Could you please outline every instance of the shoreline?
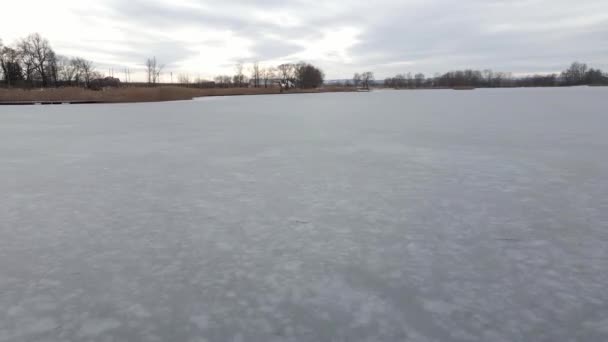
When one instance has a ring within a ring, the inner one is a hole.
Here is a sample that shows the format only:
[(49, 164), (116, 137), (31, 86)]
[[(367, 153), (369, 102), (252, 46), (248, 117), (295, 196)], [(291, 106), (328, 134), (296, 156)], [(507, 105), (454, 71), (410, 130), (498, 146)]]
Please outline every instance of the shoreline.
[(313, 89), (297, 89), (281, 92), (279, 88), (205, 88), (165, 87), (161, 86), (152, 88), (144, 87), (134, 87), (112, 88), (100, 91), (77, 88), (16, 89), (0, 89), (0, 105), (54, 105), (77, 104), (104, 104), (127, 103), (144, 103), (194, 100), (195, 98), (214, 97), (237, 96), (269, 95), (306, 94), (342, 92), (356, 92), (356, 89), (345, 87), (328, 87)]
[(10, 89), (0, 88), (0, 106), (60, 105), (79, 104), (110, 104), (133, 103), (146, 103), (180, 101), (189, 101), (209, 97), (220, 97), (243, 96), (271, 95), (310, 94), (335, 93), (337, 92), (350, 93), (368, 92), (374, 90), (393, 90), (397, 91), (426, 90), (448, 90), (459, 91), (466, 90), (471, 91), (485, 89), (521, 89), (591, 87), (589, 88), (603, 87), (599, 85), (586, 85), (584, 86), (552, 87), (515, 87), (493, 88), (460, 87), (448, 88), (374, 88), (364, 91), (353, 87), (331, 86), (313, 89), (295, 89), (281, 92), (279, 88), (190, 88), (170, 86), (162, 86), (153, 88), (141, 87), (110, 88), (105, 90), (97, 91), (80, 88), (58, 88), (26, 89), (16, 88)]

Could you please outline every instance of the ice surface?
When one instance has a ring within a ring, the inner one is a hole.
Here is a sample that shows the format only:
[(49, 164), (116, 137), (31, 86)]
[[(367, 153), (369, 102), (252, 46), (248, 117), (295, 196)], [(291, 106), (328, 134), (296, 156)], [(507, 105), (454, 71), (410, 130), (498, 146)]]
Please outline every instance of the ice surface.
[(238, 97), (174, 103), (0, 107), (0, 341), (593, 341), (608, 341), (608, 88), (573, 88), (457, 91), (382, 91), (367, 93)]

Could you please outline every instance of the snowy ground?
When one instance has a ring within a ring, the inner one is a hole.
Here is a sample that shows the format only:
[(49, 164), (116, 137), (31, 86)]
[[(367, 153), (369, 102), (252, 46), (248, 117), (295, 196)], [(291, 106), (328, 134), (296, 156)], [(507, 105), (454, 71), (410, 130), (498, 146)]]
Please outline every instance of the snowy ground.
[(383, 91), (367, 93), (238, 97), (155, 104), (0, 107), (0, 341), (496, 341), (608, 341), (608, 88), (455, 91)]

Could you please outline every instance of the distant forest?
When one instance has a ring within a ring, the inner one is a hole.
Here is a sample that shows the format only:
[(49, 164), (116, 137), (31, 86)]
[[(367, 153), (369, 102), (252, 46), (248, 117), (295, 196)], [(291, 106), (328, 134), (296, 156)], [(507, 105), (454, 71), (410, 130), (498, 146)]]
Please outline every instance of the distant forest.
[[(570, 67), (559, 74), (539, 75), (529, 75), (517, 77), (513, 77), (511, 73), (497, 72), (490, 70), (469, 70), (453, 71), (427, 79), (424, 74), (420, 73), (414, 74), (400, 74), (384, 80), (384, 86), (396, 88), (452, 88), (463, 87), (486, 88), (509, 87), (544, 87), (590, 85), (608, 85), (608, 75), (599, 69), (589, 68), (585, 63), (573, 62)], [(357, 80), (356, 74), (353, 81)]]
[[(233, 75), (220, 75), (211, 80), (194, 78), (187, 74), (175, 74), (164, 71), (164, 67), (153, 57), (146, 59), (141, 68), (146, 78), (143, 82), (131, 82), (131, 70), (127, 68), (120, 70), (109, 69), (107, 75), (96, 69), (94, 62), (78, 57), (68, 57), (56, 54), (48, 40), (37, 33), (33, 33), (10, 46), (4, 46), (0, 39), (0, 86), (12, 88), (56, 87), (72, 86), (95, 89), (125, 85), (142, 86), (170, 85), (201, 88), (265, 87), (298, 88), (317, 88), (324, 84), (324, 72), (319, 68), (306, 62), (282, 64), (276, 67), (261, 67), (258, 62), (252, 62), (249, 67), (237, 62)], [(559, 74), (519, 76), (515, 77), (510, 73), (473, 70), (453, 71), (427, 78), (423, 73), (400, 74), (377, 82), (372, 71), (356, 73), (351, 80), (331, 82), (336, 85), (364, 88), (379, 86), (402, 89), (435, 88), (544, 87), (587, 85), (608, 85), (608, 75), (599, 69), (590, 68), (584, 63), (574, 62), (568, 69)]]

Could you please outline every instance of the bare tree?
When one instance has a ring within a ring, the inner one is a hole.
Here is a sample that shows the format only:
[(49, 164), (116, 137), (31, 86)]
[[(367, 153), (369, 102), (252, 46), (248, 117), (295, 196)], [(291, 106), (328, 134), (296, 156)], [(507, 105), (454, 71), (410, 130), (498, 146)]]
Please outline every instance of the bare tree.
[(562, 73), (562, 77), (567, 85), (576, 85), (584, 83), (585, 78), (587, 70), (587, 65), (583, 63), (578, 62), (574, 62), (567, 70)]
[(279, 75), (279, 76), (284, 83), (288, 83), (287, 82), (292, 80), (294, 76), (293, 75), (294, 65), (289, 63), (285, 63), (287, 64), (282, 64), (277, 67)]
[[(4, 48), (3, 46), (3, 42), (1, 38), (0, 39), (0, 62), (1, 64), (2, 53)], [(4, 69), (3, 67), (0, 67), (0, 76), (3, 78), (5, 78), (5, 74)]]
[(418, 88), (422, 87), (425, 80), (425, 75), (422, 73), (418, 73), (414, 75), (415, 83), (415, 87)]
[(214, 78), (216, 85), (222, 88), (227, 88), (231, 86), (232, 79), (233, 78), (227, 75), (219, 75)]
[(223, 76), (219, 75), (215, 77), (214, 76), (214, 81), (216, 85), (216, 87), (220, 87), (223, 88)]
[(159, 65), (156, 67), (155, 78), (155, 83), (159, 83), (160, 81), (160, 77), (161, 73), (164, 68), (164, 65)]
[(353, 76), (353, 83), (355, 87), (358, 87), (361, 82), (362, 78), (361, 74), (357, 73), (356, 72)]
[(322, 70), (310, 64), (305, 63), (301, 62), (302, 63), (297, 64), (295, 73), (296, 77), (296, 82), (299, 87), (304, 89), (307, 88), (316, 88), (322, 86), (324, 79), (324, 74)]
[(157, 62), (156, 57), (146, 59), (146, 65), (145, 63), (148, 82), (148, 83), (153, 85), (157, 84), (160, 80), (160, 76), (162, 71), (164, 67), (164, 65), (159, 65)]
[(374, 76), (373, 72), (369, 72), (369, 71), (361, 74), (361, 81), (363, 85), (366, 89), (369, 89), (371, 82), (375, 81), (374, 80)]
[(154, 57), (153, 59), (149, 58), (146, 61), (145, 67), (146, 67), (147, 80), (148, 84), (152, 84), (153, 83), (156, 67), (156, 58)]
[(0, 51), (0, 67), (4, 76), (5, 81), (10, 88), (14, 83), (18, 81), (23, 80), (23, 76), (22, 69), (20, 62), (21, 57), (18, 50), (4, 46)]
[(51, 50), (51, 52), (48, 59), (48, 82), (54, 84), (52, 85), (57, 86), (57, 82), (59, 81), (59, 69), (57, 65), (57, 60), (58, 60), (57, 56), (54, 51)]
[(260, 86), (261, 88), (263, 83), (265, 87), (266, 81), (266, 71), (267, 69), (263, 67), (262, 66), (259, 70), (260, 76)]
[(258, 63), (257, 61), (253, 63), (252, 68), (252, 78), (254, 83), (254, 87), (260, 87), (261, 72), (260, 70), (259, 61)]
[(300, 63), (294, 64), (292, 66), (292, 79), (296, 86), (302, 88), (303, 88), (303, 79), (306, 72), (306, 67), (309, 65), (302, 61), (298, 62)]
[(395, 87), (398, 88), (402, 88), (407, 86), (407, 79), (405, 75), (406, 74), (397, 74), (395, 78)]
[(187, 74), (179, 74), (178, 77), (178, 82), (182, 84), (190, 84), (190, 76)]
[(77, 74), (78, 70), (77, 66), (73, 63), (71, 59), (65, 56), (57, 56), (56, 60), (56, 64), (58, 81), (64, 82), (70, 85), (75, 81)]
[(233, 82), (235, 86), (239, 87), (243, 87), (242, 86), (245, 80), (245, 77), (243, 73), (243, 63), (239, 62), (235, 65), (235, 73)]
[(83, 82), (86, 88), (91, 87), (91, 81), (95, 78), (96, 74), (94, 67), (92, 62), (83, 58), (74, 58), (72, 61), (73, 66), (76, 68), (76, 82)]
[(223, 83), (225, 87), (230, 87), (232, 86), (231, 81), (232, 83), (232, 78), (228, 75), (223, 75), (222, 78), (222, 83)]
[(494, 74), (492, 70), (490, 69), (486, 69), (482, 71), (482, 75), (483, 79), (488, 87), (492, 87)]
[(413, 88), (414, 86), (414, 79), (411, 73), (412, 72), (408, 72), (406, 75), (405, 73), (406, 83), (407, 88)]
[(263, 77), (264, 85), (265, 88), (268, 88), (269, 82), (271, 80), (276, 77), (276, 72), (274, 68), (270, 67), (265, 69), (264, 69), (262, 73)]
[(28, 71), (30, 78), (34, 76), (32, 73), (34, 70), (42, 82), (42, 86), (47, 86), (49, 82), (51, 65), (54, 60), (55, 55), (47, 39), (43, 38), (40, 34), (34, 33), (22, 40), (19, 45), (22, 58), (25, 60), (29, 70)]
[(122, 71), (124, 72), (125, 80), (124, 78), (125, 83), (129, 83), (130, 81), (130, 72), (129, 68), (126, 68)]

